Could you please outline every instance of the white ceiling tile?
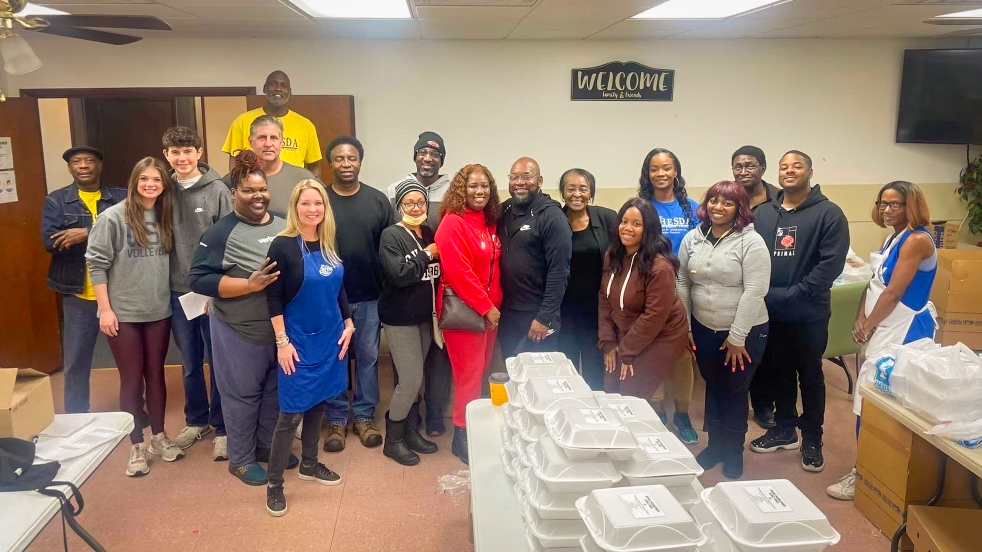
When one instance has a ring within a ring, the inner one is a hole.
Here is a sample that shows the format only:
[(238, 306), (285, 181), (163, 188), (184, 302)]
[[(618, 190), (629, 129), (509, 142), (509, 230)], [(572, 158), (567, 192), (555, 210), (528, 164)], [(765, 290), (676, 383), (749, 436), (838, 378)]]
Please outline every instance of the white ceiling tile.
[(663, 30), (647, 29), (629, 26), (621, 26), (624, 24), (617, 24), (601, 31), (590, 36), (589, 39), (594, 40), (650, 40), (670, 37), (685, 31), (677, 30)]
[(513, 39), (571, 39), (584, 38), (637, 14), (659, 3), (659, 0), (606, 0), (600, 3), (593, 0), (541, 0), (508, 38)]
[(421, 37), (418, 20), (393, 20), (315, 19), (315, 23), (328, 31), (333, 37), (355, 39), (417, 39)]
[(256, 6), (238, 6), (232, 9), (226, 6), (191, 4), (178, 6), (180, 10), (195, 16), (207, 19), (219, 20), (232, 18), (239, 19), (256, 19), (263, 20), (286, 19), (301, 19), (306, 17), (283, 4)]
[(523, 6), (530, 7), (535, 4), (536, 0), (415, 0), (413, 3), (417, 8), (427, 6)]
[(515, 22), (506, 21), (457, 21), (441, 19), (434, 20), (423, 20), (419, 22), (422, 38), (436, 40), (458, 39), (465, 40), (486, 40), (505, 39), (515, 26)]
[(465, 6), (446, 6), (424, 7), (417, 7), (418, 19), (423, 20), (450, 20), (479, 22), (486, 21), (512, 21), (518, 23), (531, 12), (530, 8), (524, 7), (493, 6), (489, 7)]
[(716, 22), (701, 28), (677, 34), (671, 38), (688, 39), (735, 39), (752, 37), (761, 33), (794, 27), (808, 23), (808, 19), (760, 19), (754, 20), (740, 18)]
[(156, 4), (80, 4), (50, 3), (45, 6), (73, 14), (112, 15), (141, 15), (157, 17), (166, 21), (173, 18), (190, 18), (195, 17), (187, 13), (167, 6)]
[(850, 14), (890, 4), (895, 0), (794, 0), (789, 2), (754, 12), (740, 17), (752, 19), (786, 18), (802, 18), (819, 19)]
[(799, 37), (803, 38), (820, 37), (826, 37), (845, 32), (876, 28), (883, 26), (875, 20), (865, 20), (846, 18), (826, 19), (811, 22), (796, 26), (768, 32), (759, 33), (753, 36), (760, 38), (792, 38)]
[(49, 6), (53, 4), (85, 4), (89, 5), (94, 4), (114, 4), (118, 5), (127, 4), (151, 4), (155, 3), (154, 0), (31, 0), (30, 3), (33, 4), (45, 6)]
[(220, 6), (228, 8), (253, 7), (274, 7), (281, 6), (284, 4), (279, 0), (156, 0), (157, 3), (179, 8), (183, 6)]

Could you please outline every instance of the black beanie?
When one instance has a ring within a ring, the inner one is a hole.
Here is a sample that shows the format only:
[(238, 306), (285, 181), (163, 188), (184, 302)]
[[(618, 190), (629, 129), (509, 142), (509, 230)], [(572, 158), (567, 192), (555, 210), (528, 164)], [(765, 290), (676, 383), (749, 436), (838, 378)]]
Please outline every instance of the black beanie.
[(429, 147), (435, 149), (441, 153), (441, 167), (445, 163), (446, 151), (444, 141), (440, 135), (434, 132), (426, 131), (419, 135), (418, 139), (414, 147), (413, 154), (414, 162), (417, 151), (425, 147)]

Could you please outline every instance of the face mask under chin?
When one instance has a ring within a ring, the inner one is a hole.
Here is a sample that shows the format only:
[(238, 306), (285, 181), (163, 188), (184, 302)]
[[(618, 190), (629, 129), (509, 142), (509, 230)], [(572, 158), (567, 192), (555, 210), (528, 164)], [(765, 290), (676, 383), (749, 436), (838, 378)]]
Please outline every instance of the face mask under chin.
[(421, 226), (427, 219), (427, 214), (424, 214), (418, 217), (415, 217), (404, 213), (403, 216), (402, 221), (405, 225), (410, 226)]

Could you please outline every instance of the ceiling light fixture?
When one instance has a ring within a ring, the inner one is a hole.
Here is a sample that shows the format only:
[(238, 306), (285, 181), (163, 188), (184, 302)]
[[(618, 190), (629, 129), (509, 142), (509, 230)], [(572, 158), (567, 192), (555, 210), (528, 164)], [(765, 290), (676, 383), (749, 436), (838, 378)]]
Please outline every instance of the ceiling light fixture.
[(22, 75), (39, 69), (43, 64), (26, 40), (18, 35), (4, 28), (0, 28), (0, 57), (4, 61), (3, 70), (10, 75)]
[(373, 19), (411, 19), (412, 15), (406, 0), (287, 0), (297, 8), (313, 18)]
[(785, 3), (793, 0), (669, 0), (661, 4), (634, 16), (630, 19), (722, 19), (751, 12)]
[(982, 9), (977, 9), (973, 10), (941, 15), (937, 16), (939, 18), (982, 18)]

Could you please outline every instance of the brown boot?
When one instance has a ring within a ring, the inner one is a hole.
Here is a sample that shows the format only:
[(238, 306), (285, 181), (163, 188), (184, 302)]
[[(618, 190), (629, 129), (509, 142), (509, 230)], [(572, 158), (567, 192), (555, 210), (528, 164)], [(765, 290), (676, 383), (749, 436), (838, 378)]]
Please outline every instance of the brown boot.
[(347, 433), (347, 426), (343, 425), (329, 424), (328, 431), (324, 444), (324, 450), (327, 452), (340, 452), (344, 450), (345, 446), (345, 440)]
[(362, 445), (368, 448), (372, 448), (377, 447), (383, 444), (383, 438), (381, 433), (377, 428), (374, 420), (369, 420), (365, 421), (355, 421), (354, 426), (354, 433), (360, 437)]

